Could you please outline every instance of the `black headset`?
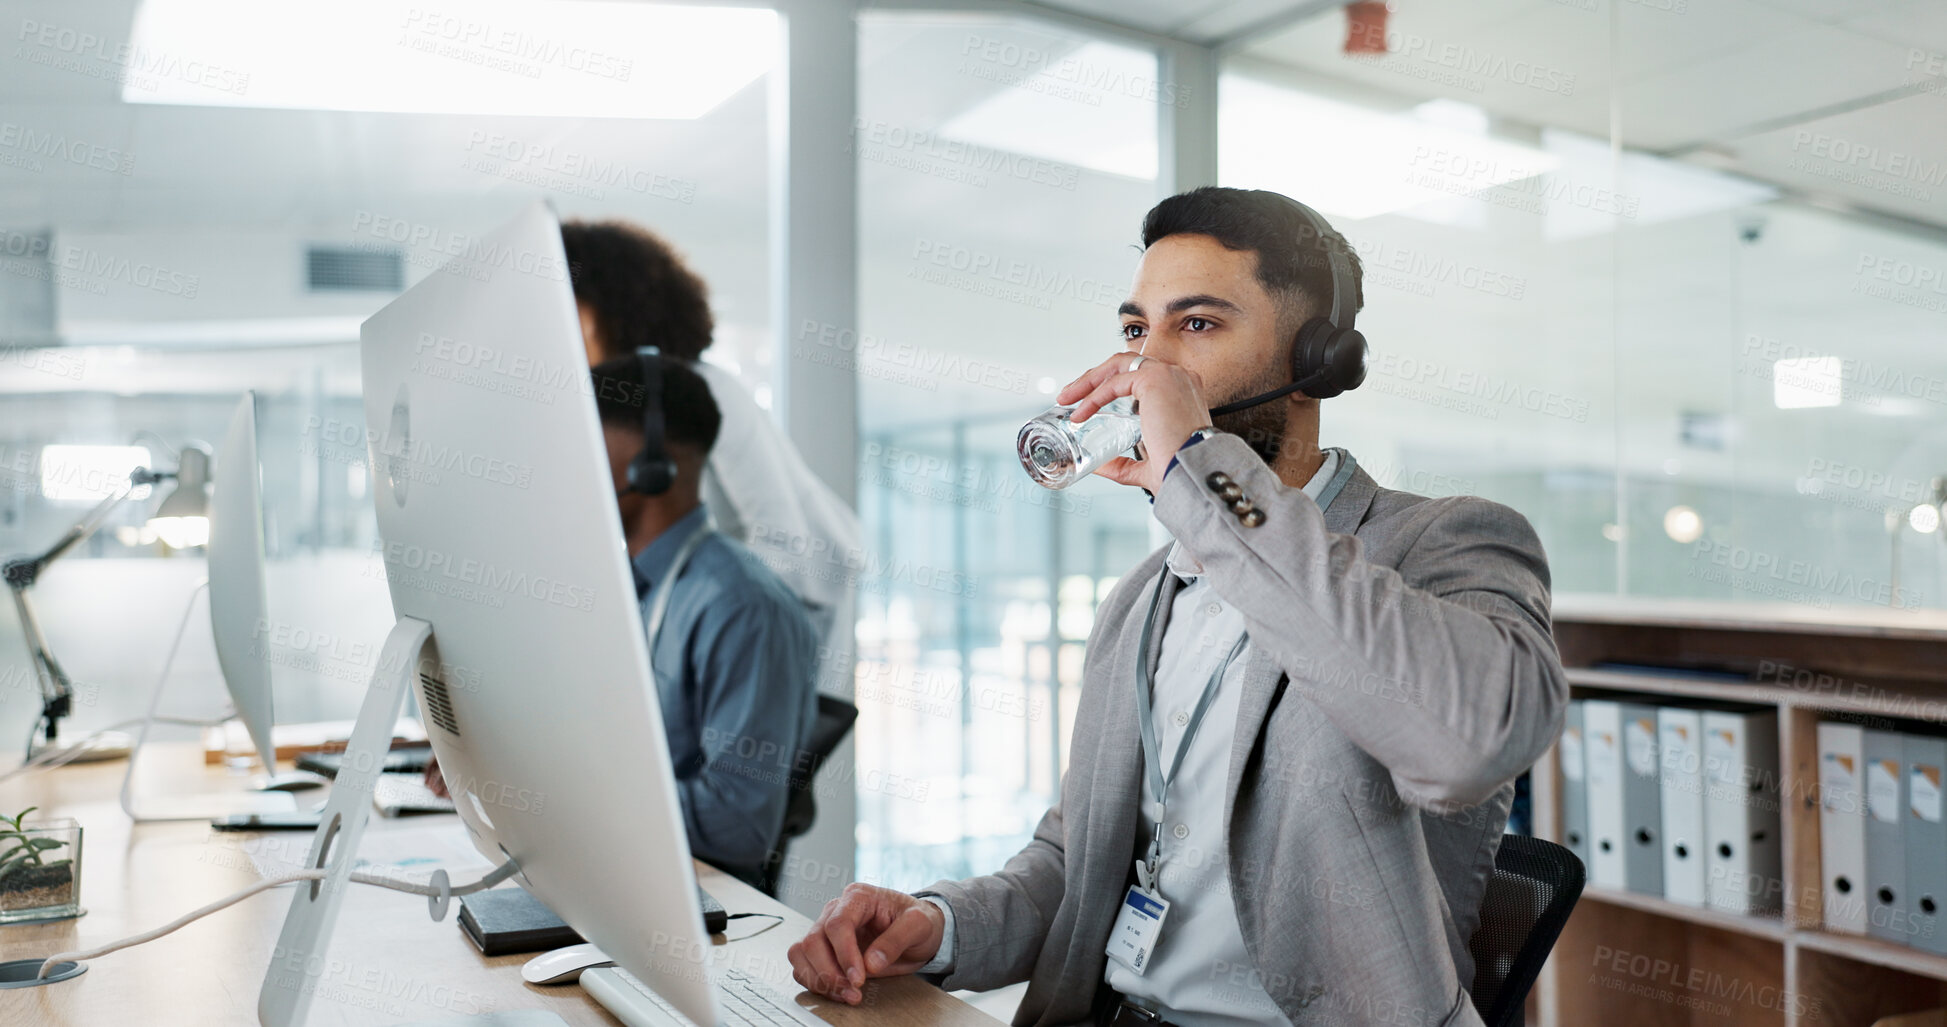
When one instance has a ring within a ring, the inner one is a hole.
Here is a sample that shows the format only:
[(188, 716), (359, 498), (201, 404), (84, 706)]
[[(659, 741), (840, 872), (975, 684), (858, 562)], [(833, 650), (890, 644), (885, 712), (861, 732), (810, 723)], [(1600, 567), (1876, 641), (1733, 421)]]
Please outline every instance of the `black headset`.
[(644, 389), (643, 400), (643, 447), (627, 468), (627, 482), (629, 491), (653, 496), (665, 493), (674, 485), (678, 474), (677, 465), (667, 452), (663, 386), (663, 370), (659, 347), (643, 345), (635, 351), (641, 367)]
[(1328, 316), (1310, 318), (1297, 330), (1292, 349), (1292, 383), (1270, 391), (1211, 409), (1213, 417), (1230, 414), (1300, 391), (1315, 399), (1328, 399), (1360, 386), (1367, 374), (1368, 345), (1363, 335), (1354, 328), (1357, 312), (1354, 308), (1356, 289), (1349, 256), (1332, 242), (1333, 230), (1323, 217), (1304, 203), (1273, 193), (1299, 211), (1325, 251), (1331, 272), (1332, 293)]

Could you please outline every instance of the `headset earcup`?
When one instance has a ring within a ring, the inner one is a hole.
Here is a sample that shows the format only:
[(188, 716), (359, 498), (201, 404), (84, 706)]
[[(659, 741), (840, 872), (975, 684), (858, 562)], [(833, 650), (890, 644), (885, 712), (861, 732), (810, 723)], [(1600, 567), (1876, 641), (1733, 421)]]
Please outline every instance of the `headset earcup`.
[(1356, 328), (1332, 332), (1325, 342), (1320, 367), (1326, 371), (1323, 380), (1318, 386), (1306, 389), (1306, 394), (1318, 399), (1331, 398), (1356, 388), (1364, 381), (1367, 373), (1368, 345), (1362, 334)]
[[(1293, 345), (1291, 374), (1293, 382), (1305, 381), (1315, 376), (1325, 365), (1329, 338), (1334, 332), (1331, 322), (1323, 317), (1314, 317), (1303, 323), (1296, 334)], [(1311, 389), (1305, 389), (1307, 395), (1314, 395)]]
[(677, 469), (673, 461), (666, 459), (652, 459), (644, 452), (628, 466), (628, 487), (633, 492), (649, 495), (659, 495), (668, 491), (673, 485), (677, 476)]

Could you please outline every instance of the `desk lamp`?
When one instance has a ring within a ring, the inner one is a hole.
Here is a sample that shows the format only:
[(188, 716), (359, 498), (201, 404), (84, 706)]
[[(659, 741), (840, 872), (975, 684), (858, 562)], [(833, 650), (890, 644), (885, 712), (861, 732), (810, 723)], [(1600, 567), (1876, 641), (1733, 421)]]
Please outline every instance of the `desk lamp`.
[[(208, 497), (211, 453), (207, 448), (193, 442), (182, 449), (175, 472), (137, 466), (124, 482), (85, 515), (41, 555), (11, 558), (0, 569), (13, 596), (43, 696), (43, 708), (35, 728), (48, 749), (56, 746), (60, 719), (71, 714), (73, 689), (69, 678), (50, 650), (37, 619), (29, 592), (49, 565), (97, 531), (111, 513), (138, 488), (174, 481), (176, 487), (163, 499), (148, 522), (170, 545), (201, 545), (208, 537)], [(29, 757), (35, 746), (31, 738)]]

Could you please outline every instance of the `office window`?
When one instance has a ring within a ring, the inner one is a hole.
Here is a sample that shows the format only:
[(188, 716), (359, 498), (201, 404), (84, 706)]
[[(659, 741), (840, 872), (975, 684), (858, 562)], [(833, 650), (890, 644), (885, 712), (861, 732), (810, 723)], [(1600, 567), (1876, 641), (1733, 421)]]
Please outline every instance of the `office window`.
[[(358, 362), (358, 323), (536, 198), (547, 198), (564, 217), (631, 219), (667, 237), (710, 285), (718, 339), (708, 358), (731, 368), (764, 406), (773, 405), (769, 243), (769, 72), (777, 49), (775, 16), (760, 9), (633, 11), (634, 4), (501, 4), (494, 23), (609, 62), (523, 65), (463, 44), (427, 54), (439, 26), (383, 5), (217, 5), (164, 2), (86, 5), (38, 0), (10, 9), (36, 29), (0, 63), (0, 122), (0, 366), (0, 554), (41, 551), (88, 506), (42, 493), (38, 470), (46, 444), (124, 445), (141, 429), (155, 454), (189, 439), (218, 441), (240, 392), (257, 389), (271, 612), (299, 642), (273, 650), (281, 720), (351, 718), (392, 617), (377, 556)], [(192, 584), (204, 574), (200, 550), (171, 553), (145, 534), (134, 504), (45, 574), (34, 596), (53, 646), (85, 690), (73, 727), (80, 731), (140, 715)], [(0, 737), (24, 739), (39, 703), (14, 616), (0, 614)], [(206, 631), (188, 635), (171, 686), (185, 708), (218, 708), (217, 670)], [(658, 55), (679, 35), (697, 42), (684, 57), (712, 64), (687, 80)], [(277, 49), (306, 18), (316, 31), (298, 56)], [(114, 61), (123, 50), (157, 58), (138, 75)], [(657, 107), (634, 104), (630, 90), (657, 90)], [(674, 18), (682, 31), (642, 32)]]
[(860, 877), (903, 887), (992, 868), (1021, 846), (1056, 794), (1080, 682), (1082, 644), (1109, 583), (1150, 549), (1148, 508), (1138, 493), (1096, 481), (1056, 493), (1030, 483), (1014, 456), (1014, 435), (1024, 420), (1050, 405), (1057, 387), (1120, 348), (1115, 316), (1138, 257), (1140, 217), (1156, 199), (1156, 54), (1019, 19), (872, 13), (861, 17), (859, 118), (850, 143), (858, 157), (861, 200), (861, 326), (794, 342), (793, 359), (841, 360), (860, 374), (860, 508), (870, 560), (858, 589), (858, 780)]
[[(1618, 35), (1605, 5), (1548, 4), (1510, 20), (1484, 10), (1403, 5), (1378, 23), (1332, 12), (1254, 39), (1226, 60), (1221, 90), (1221, 181), (1283, 190), (1318, 207), (1341, 227), (1364, 261), (1372, 373), (1362, 391), (1324, 405), (1323, 441), (1348, 446), (1384, 485), (1430, 495), (1477, 494), (1513, 505), (1535, 524), (1549, 555), (1556, 591), (1781, 602), (1818, 608), (1942, 606), (1947, 556), (1938, 520), (1947, 456), (1937, 430), (1947, 366), (1940, 339), (1943, 189), (1914, 127), (1938, 116), (1940, 99), (1886, 17), (1817, 24), (1774, 10), (1715, 15), (1660, 4), (1620, 4)], [(1774, 57), (1801, 45), (1834, 55), (1850, 76), (1804, 76), (1799, 61)]]

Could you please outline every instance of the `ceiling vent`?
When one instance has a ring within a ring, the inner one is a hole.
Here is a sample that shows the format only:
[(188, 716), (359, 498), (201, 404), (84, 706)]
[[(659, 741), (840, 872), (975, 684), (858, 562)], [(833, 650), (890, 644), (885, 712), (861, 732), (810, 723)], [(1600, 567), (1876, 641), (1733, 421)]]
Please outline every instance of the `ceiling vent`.
[(398, 292), (403, 288), (403, 255), (397, 249), (335, 246), (309, 246), (306, 252), (307, 287), (313, 292), (371, 291)]

